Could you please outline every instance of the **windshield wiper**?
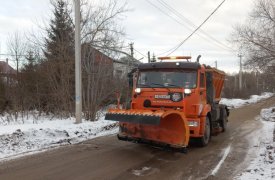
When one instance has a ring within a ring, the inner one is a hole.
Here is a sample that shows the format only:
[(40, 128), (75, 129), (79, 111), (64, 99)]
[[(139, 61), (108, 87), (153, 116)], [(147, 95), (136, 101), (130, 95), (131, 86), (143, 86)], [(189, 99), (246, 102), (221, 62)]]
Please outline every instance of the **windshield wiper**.
[(156, 83), (152, 83), (149, 85), (155, 85), (160, 86), (166, 88), (170, 93), (170, 89), (164, 85), (162, 84)]
[(167, 83), (168, 86), (174, 86), (172, 87), (183, 88), (178, 85)]
[(150, 85), (146, 84), (137, 84), (138, 88), (140, 86), (150, 87)]
[(151, 83), (150, 85), (146, 84), (137, 84), (138, 87), (142, 86), (142, 87), (146, 88), (150, 88), (154, 89), (155, 88), (151, 86)]

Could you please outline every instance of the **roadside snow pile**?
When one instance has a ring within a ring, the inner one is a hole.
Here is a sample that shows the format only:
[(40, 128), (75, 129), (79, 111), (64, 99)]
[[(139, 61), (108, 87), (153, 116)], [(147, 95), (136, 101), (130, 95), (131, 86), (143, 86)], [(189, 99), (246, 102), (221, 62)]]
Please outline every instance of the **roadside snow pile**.
[(232, 99), (222, 98), (220, 102), (220, 104), (224, 104), (228, 106), (228, 107), (232, 109), (233, 108), (237, 108), (241, 107), (245, 105), (256, 103), (261, 100), (269, 98), (273, 96), (274, 94), (275, 93), (266, 92), (259, 95), (254, 95), (250, 96), (250, 99), (245, 99), (247, 100), (241, 99)]
[(266, 121), (270, 121), (275, 122), (275, 107), (270, 107), (272, 108), (264, 109), (261, 111), (261, 115), (262, 119)]
[(257, 148), (258, 150), (256, 157), (251, 163), (244, 173), (243, 173), (236, 178), (242, 180), (253, 179), (264, 180), (271, 179), (275, 179), (275, 124), (274, 120), (275, 114), (275, 107), (274, 107), (267, 109), (263, 109), (261, 112), (261, 117), (263, 125), (263, 129), (261, 131)]
[(28, 120), (24, 120), (16, 123), (15, 121), (8, 121), (8, 118), (4, 116), (0, 118), (0, 161), (14, 157), (19, 156), (46, 149), (59, 146), (77, 143), (85, 140), (117, 132), (118, 128), (116, 123), (112, 121), (105, 121), (103, 116), (97, 121), (94, 122), (86, 121), (80, 124), (74, 124), (75, 118), (70, 118), (62, 120), (58, 119), (50, 120), (50, 118), (45, 117), (41, 119), (37, 120), (33, 117)]

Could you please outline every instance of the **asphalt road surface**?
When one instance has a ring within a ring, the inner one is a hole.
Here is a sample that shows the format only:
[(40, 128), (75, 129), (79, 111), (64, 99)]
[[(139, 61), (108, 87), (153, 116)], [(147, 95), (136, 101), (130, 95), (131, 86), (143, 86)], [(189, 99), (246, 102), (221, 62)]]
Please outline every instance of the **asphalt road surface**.
[(249, 159), (251, 159), (249, 150), (253, 149), (253, 143), (249, 143), (252, 138), (259, 132), (262, 125), (260, 121), (255, 119), (259, 115), (261, 109), (275, 105), (275, 97), (259, 102), (259, 103), (232, 110), (229, 119), (228, 128), (226, 132), (212, 138), (210, 144), (205, 148), (190, 147), (187, 154), (176, 152), (166, 151), (145, 145), (136, 144), (128, 142), (118, 141), (115, 135), (102, 137), (91, 140), (78, 144), (64, 147), (6, 162), (0, 164), (0, 180), (27, 179), (27, 180), (38, 179), (44, 179), (48, 180), (61, 179), (59, 180), (80, 179), (88, 180), (93, 179), (116, 179), (120, 180), (129, 179), (148, 179), (152, 180), (157, 179), (173, 180), (212, 179), (231, 179), (237, 174), (241, 172), (248, 164)]

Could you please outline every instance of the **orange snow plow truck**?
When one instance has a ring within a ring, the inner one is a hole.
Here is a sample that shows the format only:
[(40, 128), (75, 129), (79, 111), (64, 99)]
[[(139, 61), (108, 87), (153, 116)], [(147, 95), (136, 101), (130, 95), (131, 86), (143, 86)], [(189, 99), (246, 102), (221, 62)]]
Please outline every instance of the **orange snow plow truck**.
[[(184, 149), (188, 146), (189, 141), (193, 141), (200, 146), (206, 146), (212, 135), (216, 135), (226, 130), (229, 113), (227, 106), (220, 104), (221, 94), (225, 78), (225, 73), (217, 69), (199, 63), (200, 55), (195, 62), (190, 62), (191, 56), (182, 56), (178, 57), (160, 57), (161, 62), (157, 62), (141, 64), (138, 67), (133, 73), (129, 75), (129, 83), (132, 88), (132, 94), (130, 104), (127, 108), (123, 109), (110, 109), (104, 118), (107, 120), (119, 121), (119, 130), (118, 139), (121, 140), (158, 145), (175, 148)], [(166, 59), (176, 59), (176, 61), (170, 61), (162, 62)]]

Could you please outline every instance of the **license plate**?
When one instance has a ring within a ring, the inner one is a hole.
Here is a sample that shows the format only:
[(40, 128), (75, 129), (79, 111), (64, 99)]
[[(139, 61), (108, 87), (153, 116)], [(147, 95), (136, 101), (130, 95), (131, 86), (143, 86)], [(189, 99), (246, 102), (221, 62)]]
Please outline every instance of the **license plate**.
[(170, 99), (170, 95), (155, 95), (155, 97), (154, 95), (155, 99)]

